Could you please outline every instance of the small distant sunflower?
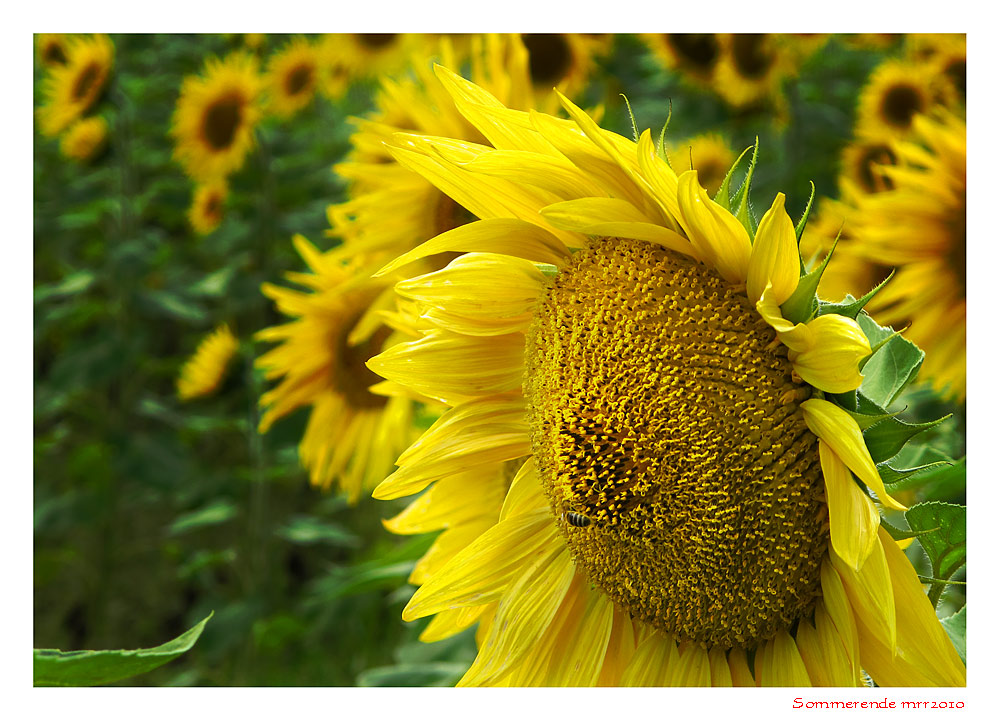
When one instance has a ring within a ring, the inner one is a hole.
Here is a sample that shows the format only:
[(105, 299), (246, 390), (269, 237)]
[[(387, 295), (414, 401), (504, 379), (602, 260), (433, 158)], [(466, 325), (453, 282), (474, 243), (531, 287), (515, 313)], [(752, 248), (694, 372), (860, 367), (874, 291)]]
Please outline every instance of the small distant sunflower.
[(882, 166), (895, 164), (896, 159), (892, 147), (893, 139), (855, 138), (843, 151), (841, 161), (841, 174), (866, 194), (887, 189), (891, 182), (878, 168)]
[(184, 401), (213, 394), (224, 378), (230, 362), (238, 350), (238, 341), (228, 326), (223, 324), (203, 339), (193, 355), (184, 365), (177, 380), (177, 396)]
[(198, 185), (195, 190), (192, 204), (188, 211), (188, 219), (195, 232), (201, 235), (206, 235), (214, 231), (222, 221), (224, 214), (224, 208), (228, 193), (228, 186), (224, 179), (215, 179)]
[(727, 103), (737, 108), (743, 108), (763, 104), (771, 104), (779, 113), (783, 111), (782, 80), (796, 70), (795, 58), (788, 45), (782, 43), (776, 34), (748, 34), (728, 34), (719, 36), (722, 52), (712, 83), (713, 90)]
[[(481, 89), (440, 68), (454, 101), (495, 147), (445, 138), (399, 135), (392, 151), (399, 161), (465, 201), (480, 220), (452, 230), (397, 258), (380, 272), (391, 273), (422, 257), (446, 251), (464, 253), (440, 271), (399, 282), (398, 293), (421, 306), (427, 326), (416, 340), (398, 344), (370, 360), (369, 367), (404, 388), (442, 401), (451, 409), (397, 460), (398, 469), (375, 490), (377, 498), (397, 498), (437, 485), (412, 505), (407, 524), (473, 516), (479, 497), (448, 481), (466, 471), (503, 478), (503, 464), (522, 459), (500, 506), (499, 521), (469, 541), (421, 584), (404, 611), (404, 620), (446, 613), (451, 631), (472, 617), (479, 621), (479, 652), (461, 685), (860, 685), (862, 668), (881, 685), (964, 685), (965, 672), (909, 562), (883, 529), (866, 485), (886, 507), (902, 508), (886, 491), (855, 421), (832, 396), (860, 385), (859, 362), (871, 349), (856, 321), (836, 313), (790, 322), (781, 307), (798, 289), (800, 269), (795, 230), (779, 193), (753, 235), (726, 209), (709, 199), (693, 170), (676, 175), (657, 153), (648, 129), (636, 143), (599, 128), (582, 110), (563, 99), (571, 120), (506, 110)], [(480, 518), (496, 511), (496, 493), (483, 494)]]
[(190, 76), (184, 79), (170, 131), (177, 141), (173, 156), (193, 179), (200, 180), (223, 177), (240, 168), (254, 142), (253, 130), (260, 116), (258, 104), (262, 81), (258, 71), (257, 60), (244, 52), (233, 52), (223, 60), (208, 58), (203, 76)]
[(352, 34), (327, 34), (323, 40), (326, 55), (333, 66), (340, 68), (348, 78), (369, 78), (387, 74), (395, 74), (404, 69), (410, 60), (412, 53), (424, 43), (424, 38), (418, 34), (364, 33)]
[(837, 36), (841, 41), (848, 45), (856, 48), (876, 50), (885, 50), (891, 47), (898, 42), (904, 35), (896, 33), (856, 33), (854, 34), (844, 34)]
[(95, 116), (76, 121), (66, 132), (62, 137), (60, 143), (60, 151), (66, 157), (82, 162), (90, 160), (97, 156), (105, 146), (108, 134), (108, 126), (104, 118), (100, 116)]
[(271, 104), (270, 108), (280, 117), (289, 117), (308, 105), (314, 98), (320, 76), (320, 60), (319, 53), (314, 45), (304, 38), (298, 37), (289, 42), (283, 49), (271, 57), (266, 80)]
[(639, 36), (666, 67), (680, 71), (699, 81), (707, 81), (712, 78), (722, 53), (718, 35), (714, 34), (643, 34)]
[(41, 64), (45, 66), (57, 66), (66, 65), (68, 53), (67, 44), (67, 36), (63, 34), (42, 33), (35, 36), (38, 54), (38, 58)]
[(42, 85), (42, 89), (45, 99), (38, 111), (40, 130), (46, 136), (54, 136), (61, 132), (89, 110), (103, 93), (113, 64), (114, 46), (106, 35), (69, 37), (65, 41), (65, 63), (50, 67)]
[(672, 164), (676, 170), (693, 168), (698, 171), (699, 180), (711, 196), (715, 195), (737, 157), (729, 144), (718, 134), (710, 133), (697, 136), (688, 140), (674, 145), (670, 155)]
[(264, 410), (258, 431), (266, 433), (275, 421), (302, 406), (311, 406), (309, 420), (299, 448), (299, 457), (313, 484), (328, 489), (335, 479), (353, 502), (359, 497), (362, 487), (372, 487), (392, 468), (394, 459), (413, 438), (412, 425), (413, 401), (406, 397), (389, 397), (369, 391), (370, 387), (382, 381), (364, 365), (369, 358), (400, 339), (383, 321), (382, 312), (392, 309), (390, 286), (385, 280), (371, 280), (371, 269), (361, 269), (321, 253), (302, 236), (295, 236), (295, 246), (311, 273), (289, 273), (286, 277), (308, 289), (299, 291), (264, 283), (262, 290), (292, 322), (259, 331), (256, 339), (279, 344), (258, 358), (256, 363), (276, 385), (259, 399)]
[(941, 78), (931, 66), (921, 63), (909, 63), (897, 60), (888, 60), (875, 69), (860, 94), (858, 110), (857, 135), (864, 136), (904, 138), (911, 130), (913, 118), (919, 114), (928, 112), (932, 106), (943, 100)]
[(852, 237), (839, 245), (830, 267), (843, 263), (851, 267), (877, 265), (885, 278), (884, 268), (897, 268), (894, 278), (869, 306), (875, 318), (898, 327), (909, 326), (906, 336), (927, 352), (920, 376), (930, 377), (935, 387), (963, 400), (966, 394), (966, 139), (965, 122), (940, 109), (934, 117), (916, 116), (913, 121), (914, 140), (897, 142), (892, 147), (898, 164), (880, 168), (892, 189), (853, 197), (839, 207)]

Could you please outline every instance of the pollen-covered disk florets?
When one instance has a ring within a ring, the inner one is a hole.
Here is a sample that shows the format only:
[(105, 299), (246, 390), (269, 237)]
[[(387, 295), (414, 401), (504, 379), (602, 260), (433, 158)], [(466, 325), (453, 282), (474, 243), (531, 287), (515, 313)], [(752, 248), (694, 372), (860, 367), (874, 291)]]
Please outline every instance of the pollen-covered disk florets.
[(508, 109), (481, 88), (440, 67), (437, 72), (459, 110), (488, 144), (402, 134), (394, 137), (393, 155), (481, 219), (445, 232), (400, 256), (379, 273), (397, 272), (419, 258), (446, 252), (464, 253), (441, 270), (398, 282), (397, 292), (419, 307), (418, 339), (393, 346), (367, 362), (375, 372), (400, 386), (443, 402), (450, 409), (396, 461), (399, 468), (374, 491), (378, 498), (398, 498), (436, 485), (406, 511), (406, 528), (470, 517), (476, 498), (455, 489), (455, 478), (474, 469), (483, 477), (517, 461), (495, 523), (458, 541), (449, 534), (448, 559), (425, 577), (402, 615), (408, 620), (434, 614), (436, 639), (479, 621), (479, 652), (461, 685), (858, 685), (862, 667), (879, 683), (964, 684), (964, 670), (907, 560), (884, 530), (869, 490), (887, 507), (903, 509), (887, 490), (872, 452), (894, 431), (887, 412), (867, 396), (865, 368), (903, 341), (867, 319), (861, 310), (873, 294), (835, 304), (818, 302), (815, 291), (824, 266), (805, 274), (797, 247), (799, 234), (779, 194), (758, 223), (749, 209), (748, 193), (757, 151), (742, 186), (732, 197), (729, 173), (714, 201), (699, 183), (697, 171), (675, 173), (647, 130), (634, 142), (602, 129), (577, 106), (561, 98), (571, 120)]

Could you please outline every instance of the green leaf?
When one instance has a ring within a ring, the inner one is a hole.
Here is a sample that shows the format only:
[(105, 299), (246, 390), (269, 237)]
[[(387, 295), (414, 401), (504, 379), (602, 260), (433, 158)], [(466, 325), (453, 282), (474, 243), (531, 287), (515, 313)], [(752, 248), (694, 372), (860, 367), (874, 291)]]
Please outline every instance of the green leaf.
[(895, 417), (890, 416), (863, 431), (864, 440), (874, 462), (878, 464), (891, 458), (897, 454), (909, 440), (919, 433), (929, 429), (947, 419), (947, 417), (924, 423), (912, 424), (902, 421)]
[(437, 662), (436, 663), (404, 664), (368, 669), (357, 676), (357, 685), (363, 687), (450, 687), (455, 685), (469, 668), (469, 663)]
[(861, 394), (882, 408), (888, 408), (901, 392), (915, 377), (923, 361), (924, 353), (911, 342), (899, 336), (892, 337), (895, 332), (890, 328), (881, 327), (865, 313), (861, 313), (856, 319), (873, 349), (884, 343), (869, 359), (864, 367), (864, 378), (859, 389)]
[(890, 281), (894, 274), (895, 270), (892, 270), (886, 278), (874, 288), (859, 299), (854, 299), (853, 295), (847, 294), (844, 300), (836, 303), (832, 303), (826, 302), (821, 304), (819, 315), (831, 314), (834, 313), (856, 319), (858, 315), (872, 298)]
[(823, 303), (817, 299), (817, 291), (822, 275), (831, 259), (839, 239), (839, 235), (833, 246), (819, 266), (812, 271), (800, 277), (794, 293), (781, 306), (782, 316), (794, 323), (806, 322), (818, 312), (822, 311)]
[(899, 541), (917, 537), (923, 534), (932, 532), (934, 530), (918, 532), (910, 530), (906, 530), (898, 528), (889, 523), (885, 518), (880, 517), (880, 524), (894, 540)]
[(899, 470), (892, 468), (887, 462), (877, 465), (877, 469), (884, 484), (892, 490), (899, 490), (909, 487), (914, 483), (904, 483), (908, 479), (921, 472), (933, 468), (949, 465), (947, 461), (942, 460), (907, 469)]
[(815, 187), (814, 182), (810, 181), (811, 190), (809, 199), (801, 217), (795, 229), (796, 236), (796, 240), (800, 241), (810, 215), (815, 195)]
[(941, 622), (964, 664), (966, 662), (966, 610), (967, 606), (963, 606), (963, 608), (956, 613), (942, 620)]
[(345, 529), (340, 525), (309, 516), (300, 515), (294, 517), (283, 527), (276, 531), (278, 535), (292, 543), (306, 545), (318, 543), (324, 543), (341, 547), (358, 547), (362, 544), (359, 537)]
[(737, 193), (739, 199), (735, 215), (744, 226), (751, 240), (755, 237), (757, 224), (752, 212), (749, 201), (749, 194), (753, 173), (755, 169), (758, 157), (759, 145), (759, 139), (756, 139), (753, 152), (747, 174), (740, 188)]
[(926, 552), (931, 565), (934, 579), (940, 579), (932, 585), (929, 595), (935, 607), (946, 582), (966, 563), (966, 507), (938, 502), (915, 504), (903, 514), (913, 531), (932, 531), (922, 534), (918, 539)]
[(713, 200), (729, 212), (732, 212), (732, 198), (730, 194), (731, 180), (737, 168), (744, 157), (752, 148), (748, 146), (740, 155), (732, 165), (726, 175)]
[(55, 649), (35, 649), (33, 663), (34, 686), (91, 686), (108, 684), (145, 673), (158, 668), (189, 650), (199, 638), (207, 622), (214, 614), (210, 615), (180, 636), (162, 645), (150, 649), (93, 651), (87, 650), (66, 652)]
[(54, 297), (77, 294), (86, 290), (93, 284), (95, 277), (93, 273), (84, 270), (70, 274), (58, 283), (39, 286), (34, 291), (33, 302), (37, 304)]
[(235, 517), (237, 510), (235, 505), (227, 500), (220, 500), (198, 509), (181, 515), (170, 525), (168, 532), (172, 535), (182, 534), (194, 529), (223, 523)]

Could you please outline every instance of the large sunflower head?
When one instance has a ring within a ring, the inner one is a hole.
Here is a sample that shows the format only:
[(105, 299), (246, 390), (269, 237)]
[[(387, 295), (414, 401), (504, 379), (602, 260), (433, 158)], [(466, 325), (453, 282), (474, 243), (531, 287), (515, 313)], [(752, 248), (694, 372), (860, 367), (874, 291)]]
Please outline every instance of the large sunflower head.
[(901, 138), (909, 135), (915, 115), (928, 112), (935, 104), (952, 100), (954, 89), (942, 84), (942, 78), (933, 66), (925, 63), (913, 63), (897, 60), (888, 60), (874, 70), (859, 98), (857, 125), (857, 135), (864, 136)]
[(171, 132), (175, 139), (174, 157), (191, 177), (200, 180), (223, 177), (240, 168), (253, 144), (253, 130), (260, 116), (259, 99), (262, 81), (258, 71), (258, 60), (244, 52), (233, 52), (224, 59), (208, 58), (202, 76), (190, 76), (184, 79), (174, 116)]
[(93, 106), (104, 91), (113, 64), (114, 46), (106, 35), (71, 37), (65, 40), (65, 62), (50, 67), (43, 83), (42, 89), (45, 99), (38, 111), (40, 131), (47, 136), (55, 136), (83, 115)]
[(481, 648), (462, 684), (858, 685), (862, 667), (880, 684), (964, 683), (964, 670), (907, 560), (879, 524), (878, 503), (900, 510), (886, 489), (853, 409), (843, 406), (865, 380), (859, 369), (873, 348), (857, 317), (862, 304), (819, 305), (814, 292), (818, 274), (801, 275), (796, 231), (779, 193), (758, 224), (748, 210), (746, 184), (731, 207), (728, 187), (711, 200), (692, 169), (675, 175), (646, 130), (636, 143), (602, 129), (574, 104), (562, 99), (571, 120), (506, 109), (480, 88), (443, 69), (438, 72), (461, 111), (489, 142), (483, 145), (427, 136), (398, 135), (393, 150), (396, 159), (454, 195), (481, 220), (446, 232), (396, 259), (381, 271), (391, 273), (430, 253), (465, 253), (438, 271), (399, 282), (397, 292), (422, 307), (422, 335), (370, 359), (369, 368), (410, 391), (438, 399), (452, 408), (396, 461), (399, 468), (376, 489), (376, 497), (394, 499), (439, 483), (408, 510), (407, 526), (461, 512), (477, 501), (446, 482), (467, 471), (498, 479), (504, 502), (483, 494), (498, 521), (462, 546), (424, 581), (404, 611), (404, 619), (443, 613), (438, 637), (479, 619)]
[(228, 185), (224, 179), (213, 179), (196, 186), (191, 206), (188, 211), (188, 218), (192, 228), (200, 235), (207, 235), (214, 231), (220, 224), (224, 217), (225, 205), (228, 195)]
[(216, 391), (224, 379), (228, 368), (238, 349), (238, 340), (227, 325), (223, 324), (205, 337), (199, 344), (194, 354), (183, 366), (177, 379), (177, 391), (179, 399), (186, 401), (210, 395)]
[(60, 151), (66, 157), (80, 162), (84, 162), (94, 159), (104, 148), (107, 142), (108, 128), (106, 120), (100, 116), (93, 116), (75, 121), (62, 137), (60, 143)]
[(299, 448), (300, 460), (314, 484), (328, 489), (336, 479), (352, 501), (358, 498), (362, 487), (372, 487), (392, 466), (395, 456), (412, 440), (412, 400), (406, 397), (388, 397), (369, 388), (382, 381), (364, 365), (368, 359), (401, 338), (384, 321), (384, 313), (391, 309), (391, 284), (384, 280), (371, 280), (370, 272), (321, 253), (303, 237), (297, 236), (293, 243), (309, 268), (310, 273), (290, 273), (286, 276), (306, 289), (296, 290), (265, 283), (262, 290), (291, 321), (259, 332), (258, 339), (278, 344), (257, 359), (257, 364), (276, 385), (259, 399), (264, 410), (259, 431), (266, 432), (276, 420), (305, 405), (311, 408), (309, 420)]
[(314, 97), (321, 75), (320, 52), (311, 42), (302, 37), (295, 37), (285, 47), (270, 58), (266, 80), (270, 102), (270, 109), (281, 117), (289, 117), (308, 105)]
[(837, 208), (843, 221), (851, 230), (851, 237), (845, 241), (842, 256), (835, 254), (831, 267), (841, 266), (840, 273), (875, 268), (881, 274), (888, 268), (897, 268), (892, 281), (871, 303), (872, 312), (883, 322), (910, 327), (906, 335), (928, 352), (922, 371), (937, 388), (959, 398), (965, 398), (966, 332), (966, 143), (965, 122), (939, 108), (934, 116), (915, 116), (913, 123), (913, 140), (893, 142), (891, 148), (897, 164), (878, 166), (877, 171), (888, 191), (847, 196)]

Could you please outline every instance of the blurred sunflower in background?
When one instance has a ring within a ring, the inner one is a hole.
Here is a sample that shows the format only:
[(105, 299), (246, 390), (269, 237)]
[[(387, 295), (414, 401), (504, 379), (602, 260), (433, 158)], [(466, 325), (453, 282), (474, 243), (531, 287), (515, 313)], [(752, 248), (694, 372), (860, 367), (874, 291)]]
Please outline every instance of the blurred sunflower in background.
[(399, 72), (410, 62), (413, 52), (425, 45), (426, 39), (419, 34), (403, 33), (340, 33), (326, 35), (324, 39), (325, 51), (329, 61), (333, 66), (341, 68), (346, 75), (352, 78), (374, 78), (384, 74), (393, 75)]
[(256, 359), (257, 364), (276, 385), (259, 399), (264, 412), (258, 430), (265, 434), (276, 420), (305, 405), (311, 408), (308, 424), (299, 446), (299, 457), (313, 484), (327, 489), (335, 480), (355, 503), (363, 487), (373, 487), (392, 467), (395, 457), (413, 439), (413, 401), (405, 397), (387, 397), (369, 389), (382, 381), (364, 365), (367, 360), (401, 338), (383, 322), (383, 313), (393, 308), (390, 282), (370, 278), (372, 270), (319, 251), (302, 236), (295, 236), (294, 245), (311, 272), (285, 274), (288, 279), (308, 289), (303, 292), (266, 283), (261, 290), (274, 301), (279, 311), (292, 318), (291, 322), (259, 331), (256, 339), (279, 344)]
[(926, 112), (941, 99), (941, 93), (945, 92), (940, 76), (934, 68), (924, 63), (910, 63), (898, 60), (888, 60), (874, 70), (861, 94), (858, 103), (857, 134), (861, 136), (902, 138), (909, 135), (914, 116)]
[(712, 79), (722, 54), (719, 38), (716, 34), (641, 34), (641, 38), (652, 51), (657, 59), (667, 68), (678, 71), (698, 82), (706, 82)]
[(729, 144), (718, 133), (707, 133), (673, 144), (668, 156), (674, 170), (693, 169), (698, 171), (699, 180), (710, 195), (714, 196), (719, 189), (726, 175), (736, 159), (736, 155)]
[(723, 100), (735, 108), (746, 108), (762, 104), (768, 105), (778, 116), (784, 112), (784, 100), (781, 90), (782, 80), (796, 71), (795, 56), (777, 35), (743, 33), (719, 35), (721, 51), (718, 63), (712, 78), (712, 87)]
[(258, 71), (258, 60), (244, 52), (233, 52), (224, 59), (208, 58), (202, 76), (185, 77), (177, 103), (170, 132), (175, 139), (174, 157), (184, 168), (186, 173), (196, 180), (206, 180), (223, 177), (240, 168), (254, 143), (254, 128), (261, 115), (259, 104), (262, 81)]
[[(965, 400), (966, 335), (966, 124), (958, 117), (940, 108), (933, 116), (916, 116), (913, 121), (913, 140), (893, 142), (891, 148), (896, 164), (876, 166), (872, 172), (883, 178), (884, 192), (852, 195), (831, 208), (831, 215), (840, 217), (851, 233), (839, 246), (830, 265), (842, 277), (887, 276), (890, 268), (897, 269), (894, 278), (870, 305), (872, 313), (882, 321), (898, 327), (909, 327), (905, 334), (928, 353), (921, 371), (939, 392)], [(823, 284), (820, 292), (837, 291)]]
[(845, 147), (841, 155), (840, 174), (841, 190), (842, 194), (872, 193), (887, 189), (891, 181), (877, 168), (895, 163), (896, 157), (892, 149), (892, 137), (870, 138), (856, 138)]
[(39, 62), (44, 66), (55, 66), (64, 65), (67, 61), (68, 50), (67, 47), (67, 35), (59, 33), (41, 33), (36, 35), (36, 44)]
[(281, 118), (288, 118), (308, 105), (314, 98), (320, 77), (320, 55), (315, 45), (302, 37), (296, 37), (269, 59), (266, 81), (270, 102), (269, 109)]
[(63, 131), (92, 107), (104, 91), (112, 68), (114, 56), (114, 46), (106, 35), (68, 37), (64, 39), (65, 63), (50, 66), (42, 84), (44, 102), (37, 112), (40, 130), (44, 136), (54, 136)]
[[(964, 685), (965, 672), (912, 567), (880, 524), (878, 509), (852, 473), (889, 509), (903, 508), (886, 491), (854, 417), (822, 393), (842, 394), (862, 384), (859, 363), (873, 352), (868, 339), (852, 316), (803, 311), (796, 232), (779, 193), (755, 230), (707, 196), (694, 170), (675, 175), (645, 131), (636, 143), (599, 128), (582, 110), (563, 98), (570, 120), (507, 109), (485, 91), (442, 68), (437, 72), (461, 111), (493, 146), (429, 136), (395, 135), (393, 157), (458, 199), (480, 220), (445, 232), (382, 268), (383, 275), (440, 252), (465, 252), (443, 269), (399, 283), (399, 293), (422, 306), (421, 338), (393, 346), (367, 363), (376, 373), (414, 392), (441, 400), (450, 410), (396, 461), (399, 469), (377, 487), (377, 498), (397, 498), (439, 484), (413, 504), (412, 517), (470, 516), (480, 496), (444, 483), (465, 471), (504, 478), (503, 464), (520, 460), (495, 523), (429, 576), (404, 610), (404, 620), (446, 612), (452, 629), (478, 616), (480, 651), (460, 685), (860, 685), (862, 668), (881, 685)], [(484, 493), (480, 519), (496, 511), (495, 493)]]
[[(555, 99), (551, 92), (555, 87), (566, 95), (573, 96), (583, 89), (592, 77), (595, 66), (595, 59), (607, 54), (613, 41), (613, 35), (600, 35), (542, 33), (538, 34), (521, 34), (520, 39), (528, 53), (530, 78), (538, 96), (536, 104), (546, 99)], [(554, 109), (554, 100), (550, 100), (549, 105)]]
[(194, 354), (182, 367), (176, 383), (178, 397), (183, 401), (210, 395), (216, 391), (225, 377), (228, 368), (238, 349), (239, 342), (227, 324), (222, 324), (200, 342)]
[(228, 196), (228, 185), (224, 179), (215, 179), (199, 184), (195, 187), (192, 203), (188, 211), (188, 220), (195, 232), (201, 235), (206, 235), (214, 231), (220, 224), (223, 219), (225, 203)]
[(65, 132), (60, 141), (60, 151), (65, 157), (82, 162), (88, 161), (96, 157), (103, 149), (107, 143), (108, 129), (107, 123), (102, 116), (94, 116), (78, 120)]

